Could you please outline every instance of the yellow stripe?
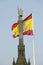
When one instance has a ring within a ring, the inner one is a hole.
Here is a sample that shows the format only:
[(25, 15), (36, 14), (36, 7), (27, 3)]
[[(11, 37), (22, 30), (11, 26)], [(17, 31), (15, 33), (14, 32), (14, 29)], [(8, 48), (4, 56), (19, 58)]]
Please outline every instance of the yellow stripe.
[(15, 35), (19, 35), (19, 25), (16, 25), (18, 26), (11, 31), (14, 32)]
[(33, 26), (32, 19), (24, 21), (23, 28), (23, 32), (29, 30), (33, 30)]

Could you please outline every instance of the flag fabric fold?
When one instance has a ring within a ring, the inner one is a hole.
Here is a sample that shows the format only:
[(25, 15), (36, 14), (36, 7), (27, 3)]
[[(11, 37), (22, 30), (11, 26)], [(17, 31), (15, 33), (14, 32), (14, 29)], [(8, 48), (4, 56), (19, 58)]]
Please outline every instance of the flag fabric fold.
[[(33, 35), (33, 25), (32, 16), (32, 12), (30, 15), (26, 17), (23, 21), (23, 35)], [(14, 33), (13, 36), (15, 38), (19, 36), (19, 23), (17, 22), (18, 23), (14, 23), (12, 26), (12, 32)]]

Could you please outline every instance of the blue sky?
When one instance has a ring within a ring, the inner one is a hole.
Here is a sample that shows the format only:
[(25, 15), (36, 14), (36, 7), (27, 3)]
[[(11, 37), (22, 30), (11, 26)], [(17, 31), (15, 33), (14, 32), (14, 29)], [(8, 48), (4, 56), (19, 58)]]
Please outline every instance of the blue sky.
[[(35, 47), (35, 51), (36, 61), (36, 65), (43, 65), (43, 0), (0, 0), (0, 65), (12, 65), (13, 57), (15, 58), (15, 62), (17, 60), (18, 50), (17, 45), (18, 47), (19, 42), (19, 38), (15, 38), (15, 40), (12, 36), (13, 32), (12, 34), (11, 28), (13, 23), (17, 22), (18, 19), (17, 8), (22, 8), (23, 12), (23, 19), (31, 13), (33, 14), (33, 20), (34, 24), (35, 38), (34, 39), (35, 43), (34, 41)], [(31, 65), (33, 65), (33, 54), (32, 49), (33, 51), (32, 46), (32, 41), (33, 41), (31, 36), (24, 36), (25, 51), (25, 55), (27, 60), (27, 62), (30, 57)]]

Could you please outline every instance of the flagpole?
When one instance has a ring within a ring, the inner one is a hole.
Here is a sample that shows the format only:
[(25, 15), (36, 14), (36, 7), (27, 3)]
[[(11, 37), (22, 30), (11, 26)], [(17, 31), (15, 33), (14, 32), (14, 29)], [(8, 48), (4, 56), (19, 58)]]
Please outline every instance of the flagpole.
[(34, 36), (33, 38), (33, 65), (35, 65), (35, 49), (34, 40)]
[(33, 31), (33, 37), (32, 35), (33, 41), (33, 65), (36, 65), (35, 60), (35, 50), (34, 39), (34, 26), (33, 21), (34, 23), (33, 18), (33, 13), (32, 15), (32, 19)]

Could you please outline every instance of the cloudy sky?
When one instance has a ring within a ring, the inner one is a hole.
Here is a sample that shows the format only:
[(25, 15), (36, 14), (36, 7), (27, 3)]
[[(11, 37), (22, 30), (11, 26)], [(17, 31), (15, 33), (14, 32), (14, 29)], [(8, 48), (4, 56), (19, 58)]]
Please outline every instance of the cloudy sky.
[[(43, 65), (43, 0), (0, 0), (0, 65), (12, 65), (13, 58), (14, 56), (16, 62), (18, 55), (17, 57), (18, 53), (18, 47), (17, 47), (19, 43), (19, 38), (15, 38), (15, 39), (12, 37), (13, 33), (12, 34), (11, 28), (13, 23), (17, 22), (18, 18), (18, 15), (17, 8), (22, 8), (23, 12), (23, 19), (29, 15), (31, 12), (33, 15), (34, 28), (35, 36), (34, 34), (35, 38), (34, 36), (35, 51), (35, 57), (36, 65)], [(33, 65), (33, 48), (32, 44), (33, 46), (33, 41), (32, 36), (29, 36), (25, 35), (24, 37), (25, 51), (25, 55), (28, 63), (28, 60), (30, 57), (31, 65)]]

